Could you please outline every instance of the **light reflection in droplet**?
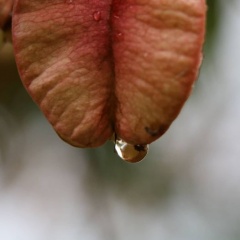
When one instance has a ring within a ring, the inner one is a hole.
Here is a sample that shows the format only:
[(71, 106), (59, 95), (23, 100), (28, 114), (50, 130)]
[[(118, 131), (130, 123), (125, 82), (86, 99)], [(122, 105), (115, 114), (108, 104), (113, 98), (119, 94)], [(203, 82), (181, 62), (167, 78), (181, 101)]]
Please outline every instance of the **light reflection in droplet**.
[(115, 37), (116, 35), (116, 40), (118, 41), (122, 41), (124, 38), (124, 36), (122, 32), (120, 32), (116, 33)]
[(101, 19), (101, 11), (97, 11), (93, 13), (93, 17), (95, 21), (100, 21)]
[(126, 161), (134, 163), (141, 161), (147, 154), (149, 149), (149, 145), (135, 145), (129, 144), (124, 141), (121, 139), (116, 139), (115, 142), (115, 149), (119, 157)]

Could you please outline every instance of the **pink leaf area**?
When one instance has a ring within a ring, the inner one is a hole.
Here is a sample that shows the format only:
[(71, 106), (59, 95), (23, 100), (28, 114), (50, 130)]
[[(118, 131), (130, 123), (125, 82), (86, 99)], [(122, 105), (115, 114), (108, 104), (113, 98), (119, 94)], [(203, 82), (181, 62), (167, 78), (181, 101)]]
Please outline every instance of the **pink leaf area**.
[(89, 0), (16, 0), (14, 4), (13, 23), (13, 40), (17, 64), (22, 81), (30, 95), (39, 106), (60, 137), (72, 145), (80, 147), (94, 147), (102, 145), (115, 133), (126, 142), (133, 144), (148, 144), (160, 137), (168, 128), (172, 122), (177, 116), (190, 93), (194, 82), (197, 77), (202, 57), (202, 46), (204, 42), (206, 6), (204, 0), (107, 0), (103, 1)]

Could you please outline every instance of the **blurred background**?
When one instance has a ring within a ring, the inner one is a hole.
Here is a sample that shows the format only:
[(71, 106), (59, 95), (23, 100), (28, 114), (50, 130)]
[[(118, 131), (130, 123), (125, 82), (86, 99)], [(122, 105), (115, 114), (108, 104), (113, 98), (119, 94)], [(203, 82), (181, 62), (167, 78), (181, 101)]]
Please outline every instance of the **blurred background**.
[(26, 93), (20, 81), (16, 68), (11, 44), (7, 44), (0, 52), (0, 239), (9, 240), (116, 240), (130, 239), (145, 240), (240, 240), (240, 93), (240, 0), (209, 0), (207, 40), (205, 46), (204, 62), (193, 93), (179, 116), (167, 133), (160, 139), (151, 145), (148, 156), (138, 164), (129, 164), (120, 160), (113, 152), (113, 143), (108, 143), (99, 149), (79, 149), (69, 146), (58, 137), (37, 107)]

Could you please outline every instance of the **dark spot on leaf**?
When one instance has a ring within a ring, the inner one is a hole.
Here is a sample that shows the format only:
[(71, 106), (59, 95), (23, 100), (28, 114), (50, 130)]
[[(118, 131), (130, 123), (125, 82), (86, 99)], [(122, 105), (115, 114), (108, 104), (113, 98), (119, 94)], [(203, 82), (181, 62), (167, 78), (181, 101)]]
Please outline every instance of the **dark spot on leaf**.
[(147, 127), (145, 127), (146, 132), (150, 135), (154, 137), (161, 135), (166, 131), (168, 127), (164, 125), (161, 125), (158, 129), (154, 129)]

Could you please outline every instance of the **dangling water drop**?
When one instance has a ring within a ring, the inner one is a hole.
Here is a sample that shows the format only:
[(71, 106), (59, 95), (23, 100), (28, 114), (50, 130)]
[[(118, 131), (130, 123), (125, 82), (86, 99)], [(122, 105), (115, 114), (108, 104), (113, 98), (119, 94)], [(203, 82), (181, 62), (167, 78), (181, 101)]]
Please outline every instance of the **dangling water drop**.
[(121, 139), (116, 139), (115, 142), (115, 149), (120, 158), (121, 158), (126, 161), (133, 163), (139, 162), (140, 161), (147, 155), (149, 147), (149, 145), (135, 145), (129, 144), (124, 141)]
[(95, 21), (100, 21), (101, 19), (101, 11), (96, 11), (93, 13), (93, 17)]

